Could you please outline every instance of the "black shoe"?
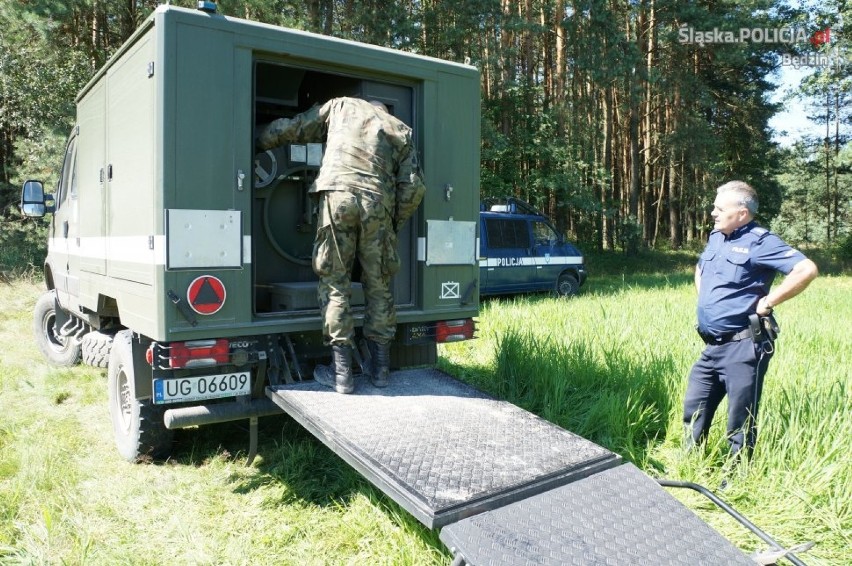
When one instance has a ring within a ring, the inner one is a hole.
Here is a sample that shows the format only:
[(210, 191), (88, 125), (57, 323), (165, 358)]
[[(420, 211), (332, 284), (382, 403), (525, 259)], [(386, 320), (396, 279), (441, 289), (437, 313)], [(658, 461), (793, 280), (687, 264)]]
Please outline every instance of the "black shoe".
[(348, 394), (354, 392), (354, 380), (352, 374), (352, 349), (348, 346), (333, 346), (333, 366), (317, 365), (314, 370), (314, 378), (319, 384), (333, 389), (337, 392), (343, 394)]
[(380, 388), (387, 387), (389, 382), (389, 370), (390, 344), (380, 344), (371, 340), (367, 340), (367, 344), (371, 359), (370, 362), (370, 381), (376, 387)]

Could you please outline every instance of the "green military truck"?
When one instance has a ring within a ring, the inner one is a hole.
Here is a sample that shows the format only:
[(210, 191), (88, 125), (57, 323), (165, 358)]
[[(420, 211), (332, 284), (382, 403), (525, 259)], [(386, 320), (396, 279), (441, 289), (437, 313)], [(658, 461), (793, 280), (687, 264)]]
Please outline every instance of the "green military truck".
[[(476, 233), (479, 196), (479, 75), (475, 67), (218, 15), (213, 3), (201, 2), (199, 11), (161, 5), (78, 94), (76, 124), (69, 138), (58, 185), (49, 196), (38, 180), (24, 183), (21, 208), (31, 217), (52, 213), (44, 275), (48, 290), (35, 305), (35, 327), (40, 349), (54, 364), (71, 365), (81, 361), (108, 369), (109, 403), (119, 452), (129, 460), (167, 456), (174, 428), (260, 416), (281, 410), (264, 396), (264, 387), (309, 378), (313, 365), (330, 353), (322, 344), (315, 275), (310, 265), (317, 205), (306, 191), (319, 170), (323, 143), (293, 144), (258, 153), (254, 141), (260, 128), (278, 117), (289, 117), (336, 96), (352, 96), (382, 100), (393, 114), (412, 127), (428, 189), (423, 202), (398, 239), (402, 266), (392, 285), (400, 323), (391, 354), (392, 368), (430, 364), (436, 359), (436, 343), (471, 338), (478, 307)], [(352, 292), (356, 315), (363, 309), (363, 294), (358, 283)]]

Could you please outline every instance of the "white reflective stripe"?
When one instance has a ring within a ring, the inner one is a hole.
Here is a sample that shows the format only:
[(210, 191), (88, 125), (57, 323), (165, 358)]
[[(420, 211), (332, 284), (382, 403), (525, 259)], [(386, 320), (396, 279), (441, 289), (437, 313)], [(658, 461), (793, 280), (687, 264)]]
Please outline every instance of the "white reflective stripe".
[(583, 261), (582, 256), (551, 256), (550, 258), (540, 257), (529, 257), (520, 256), (516, 257), (496, 258), (484, 258), (479, 260), (479, 267), (499, 267), (540, 266), (557, 265), (582, 265)]
[(77, 250), (76, 255), (81, 257), (96, 258), (101, 258), (105, 257), (106, 238), (100, 237), (88, 237), (79, 239), (79, 247)]
[[(165, 265), (165, 236), (158, 235), (153, 237), (154, 249), (150, 249), (148, 236), (96, 237), (66, 238), (50, 238), (48, 242), (48, 250), (52, 253), (66, 253), (73, 256), (150, 265)], [(243, 236), (243, 263), (251, 263), (251, 236)]]
[[(154, 236), (154, 249), (149, 249), (149, 236), (132, 236), (110, 237), (105, 238), (107, 246), (105, 258), (109, 261), (123, 261), (123, 262), (159, 265), (165, 265), (165, 236)], [(100, 254), (92, 257), (104, 257)]]
[(417, 261), (426, 261), (426, 237), (418, 237), (417, 242)]
[(251, 248), (251, 236), (247, 235), (243, 235), (243, 240), (242, 263), (245, 264), (250, 264), (252, 255)]
[(120, 261), (133, 263), (165, 265), (164, 236), (153, 236), (154, 250), (150, 249), (149, 236), (124, 236), (122, 237), (79, 237), (79, 245), (76, 249), (76, 254), (72, 249), (71, 253), (83, 257), (95, 259), (105, 259), (111, 261)]
[(63, 253), (67, 253), (67, 238), (49, 238), (48, 243), (48, 251), (51, 252)]
[[(149, 236), (93, 237), (67, 238), (69, 255), (88, 258), (151, 265), (165, 265), (165, 239), (163, 235), (153, 237), (154, 248), (150, 249)], [(66, 238), (52, 238), (48, 245), (62, 246), (62, 242)]]

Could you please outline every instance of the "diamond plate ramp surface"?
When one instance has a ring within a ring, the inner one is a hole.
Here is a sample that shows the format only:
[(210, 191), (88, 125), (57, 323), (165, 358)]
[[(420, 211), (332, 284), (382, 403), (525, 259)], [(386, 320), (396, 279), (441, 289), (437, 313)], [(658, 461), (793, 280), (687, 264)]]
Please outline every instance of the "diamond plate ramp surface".
[(338, 394), (311, 381), (267, 388), (267, 396), (368, 479), (429, 528), (439, 527), (480, 512), (496, 508), (613, 466), (621, 461), (617, 455), (507, 402), (495, 399), (434, 369), (393, 371), (388, 388), (373, 388), (365, 378), (356, 378), (356, 391), (351, 395)]
[(468, 564), (509, 566), (520, 565), (642, 565), (655, 566), (664, 564), (717, 566), (741, 564), (754, 566), (754, 562), (632, 464), (625, 464), (499, 509), (468, 518), (443, 528), (439, 538), (454, 552), (462, 555)]

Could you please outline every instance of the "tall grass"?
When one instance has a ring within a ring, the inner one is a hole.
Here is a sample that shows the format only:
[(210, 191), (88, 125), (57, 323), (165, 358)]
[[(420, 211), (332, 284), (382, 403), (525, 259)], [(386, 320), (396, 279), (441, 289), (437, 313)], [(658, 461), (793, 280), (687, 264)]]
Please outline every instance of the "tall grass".
[[(726, 475), (733, 483), (721, 496), (783, 543), (817, 542), (804, 559), (809, 565), (848, 564), (852, 523), (852, 420), (850, 416), (852, 336), (852, 277), (820, 277), (804, 294), (777, 309), (783, 332), (768, 374), (759, 421), (758, 448), (752, 461), (732, 472), (727, 468), (723, 405), (704, 450), (682, 451), (681, 405), (689, 368), (702, 350), (692, 328), (695, 298), (689, 271), (675, 261), (660, 275), (640, 267), (625, 269), (616, 260), (601, 266), (578, 298), (567, 300), (534, 295), (484, 301), (479, 319), (477, 340), (442, 346), (439, 363), (441, 368), (499, 397), (506, 398), (616, 452), (654, 476), (694, 481), (714, 489)], [(45, 365), (31, 339), (31, 309), (43, 285), (23, 280), (12, 286), (0, 284), (0, 564), (448, 564), (451, 559), (435, 533), (423, 527), (286, 416), (261, 420), (260, 455), (251, 467), (244, 466), (248, 434), (241, 422), (177, 432), (174, 458), (162, 466), (128, 465), (115, 454), (106, 403), (104, 372), (84, 367), (57, 369)], [(767, 546), (697, 495), (672, 493), (746, 551)]]
[(163, 465), (129, 465), (119, 457), (114, 447), (106, 400), (105, 372), (82, 366), (64, 370), (47, 366), (31, 340), (32, 307), (44, 284), (19, 280), (14, 286), (0, 284), (0, 564), (141, 565), (178, 564), (182, 565), (447, 564), (450, 556), (433, 531), (428, 530), (371, 485), (291, 419), (281, 416), (260, 421), (260, 454), (251, 467), (244, 466), (249, 433), (242, 423), (215, 425), (195, 430), (177, 431), (174, 457)]
[[(506, 398), (618, 453), (654, 476), (693, 481), (715, 489), (725, 477), (731, 485), (722, 496), (783, 543), (817, 542), (805, 560), (810, 564), (847, 564), (852, 546), (852, 373), (852, 277), (821, 277), (802, 295), (778, 308), (777, 315), (783, 330), (768, 374), (758, 419), (759, 437), (754, 460), (731, 469), (725, 437), (725, 403), (721, 406), (704, 449), (688, 453), (683, 450), (682, 403), (688, 371), (703, 347), (693, 330), (695, 295), (688, 271), (672, 275), (628, 274), (592, 279), (582, 295), (572, 300), (524, 296), (485, 301), (478, 324), (478, 340), (445, 346), (442, 352), (442, 366), (497, 396)], [(743, 549), (758, 550), (767, 546), (724, 514), (690, 493), (673, 493)]]

